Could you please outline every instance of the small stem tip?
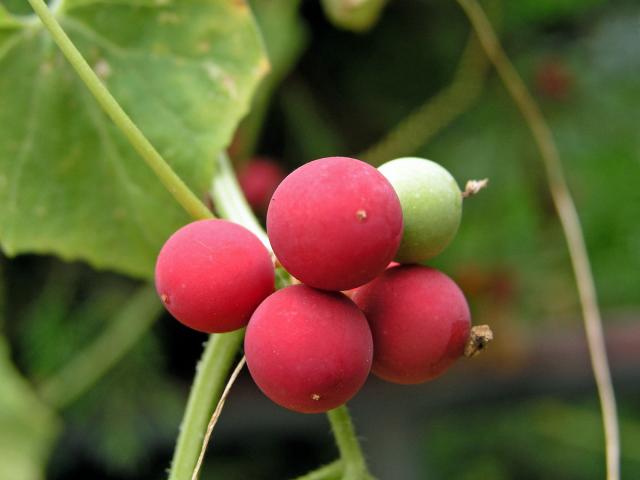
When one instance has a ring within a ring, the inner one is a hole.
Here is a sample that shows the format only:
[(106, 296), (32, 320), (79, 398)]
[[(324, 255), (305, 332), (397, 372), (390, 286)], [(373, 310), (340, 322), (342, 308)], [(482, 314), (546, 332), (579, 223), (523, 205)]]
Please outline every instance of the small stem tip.
[(461, 193), (463, 198), (467, 198), (476, 194), (486, 187), (487, 187), (489, 180), (488, 178), (478, 180), (468, 180), (465, 186), (465, 190)]
[(470, 336), (465, 347), (464, 353), (465, 357), (470, 358), (475, 356), (483, 350), (493, 339), (493, 333), (491, 329), (488, 325), (479, 325), (471, 328)]

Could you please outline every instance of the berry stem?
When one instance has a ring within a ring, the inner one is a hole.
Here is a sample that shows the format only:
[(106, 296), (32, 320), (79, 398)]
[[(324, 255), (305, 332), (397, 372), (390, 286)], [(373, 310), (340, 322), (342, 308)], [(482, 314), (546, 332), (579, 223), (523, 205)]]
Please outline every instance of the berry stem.
[(49, 403), (58, 408), (67, 406), (79, 397), (100, 379), (102, 375), (120, 360), (148, 330), (162, 310), (162, 306), (152, 285), (148, 285), (140, 288), (124, 307), (108, 328), (92, 343), (79, 353), (57, 373), (42, 383), (39, 389), (40, 395)]
[(228, 219), (240, 224), (252, 232), (259, 238), (269, 251), (272, 250), (267, 236), (252, 211), (239, 185), (233, 168), (226, 153), (223, 152), (218, 155), (216, 162), (216, 172), (212, 182), (210, 192), (214, 203), (214, 207), (222, 218)]
[(363, 480), (369, 477), (365, 460), (359, 443), (357, 439), (351, 418), (345, 404), (340, 407), (331, 410), (327, 413), (340, 454), (344, 467), (342, 480)]
[(196, 369), (196, 376), (192, 386), (173, 457), (170, 471), (169, 480), (185, 480), (191, 478), (197, 463), (203, 440), (209, 420), (225, 385), (229, 371), (244, 337), (244, 328), (230, 333), (211, 335), (200, 361)]
[(338, 479), (343, 470), (343, 464), (342, 460), (337, 460), (328, 464), (318, 468), (304, 475), (295, 478), (294, 480), (330, 480)]
[(464, 11), (477, 35), (486, 54), (494, 65), (505, 86), (524, 118), (539, 150), (545, 169), (550, 190), (567, 243), (574, 272), (583, 315), (592, 366), (600, 400), (605, 434), (607, 473), (607, 480), (616, 480), (620, 478), (620, 452), (619, 429), (615, 397), (607, 355), (601, 318), (592, 271), (578, 214), (565, 178), (558, 150), (553, 135), (538, 106), (504, 51), (483, 10), (476, 0), (457, 0)]
[(210, 211), (189, 188), (162, 157), (118, 103), (98, 77), (66, 34), (43, 0), (28, 0), (34, 11), (48, 30), (59, 48), (105, 112), (128, 139), (131, 144), (157, 176), (162, 183), (189, 215), (196, 219), (204, 219), (214, 217)]
[(230, 377), (219, 400), (208, 424), (205, 436), (203, 440), (197, 463), (192, 474), (192, 480), (198, 480), (199, 476), (199, 472), (214, 428), (219, 418), (230, 390), (245, 364), (247, 359), (243, 355)]

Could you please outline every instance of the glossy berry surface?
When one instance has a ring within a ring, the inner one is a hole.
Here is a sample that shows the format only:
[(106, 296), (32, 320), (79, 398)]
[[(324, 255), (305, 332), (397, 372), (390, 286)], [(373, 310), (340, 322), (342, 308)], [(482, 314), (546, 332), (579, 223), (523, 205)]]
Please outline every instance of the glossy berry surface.
[(266, 213), (271, 198), (278, 185), (286, 176), (286, 172), (274, 161), (270, 159), (262, 157), (258, 157), (251, 160), (238, 174), (238, 181), (243, 192), (250, 206), (257, 212), (262, 213)]
[(374, 374), (387, 381), (402, 384), (413, 384), (425, 382), (438, 376), (463, 354), (465, 344), (468, 338), (471, 324), (470, 312), (463, 293), (453, 280), (437, 270), (422, 266), (410, 265), (390, 268), (372, 282), (356, 290), (352, 297), (353, 301), (362, 309), (370, 325), (374, 342), (374, 360), (372, 370)]
[(404, 228), (401, 245), (395, 258), (399, 263), (420, 263), (437, 255), (445, 249), (454, 238), (460, 224), (462, 212), (462, 199), (461, 192), (455, 180), (447, 170), (435, 162), (420, 158), (408, 157), (390, 161), (380, 166), (379, 171), (389, 180), (399, 197), (403, 212)]
[(370, 329), (364, 316), (354, 303), (340, 293), (316, 290), (304, 285), (293, 285), (278, 291), (266, 299), (254, 313), (247, 328), (244, 346), (248, 368), (255, 382), (265, 395), (280, 406), (302, 413), (319, 413), (338, 407), (353, 397), (363, 385), (370, 371), (372, 359), (372, 339)]
[(399, 245), (402, 233), (402, 212), (398, 198), (389, 182), (376, 169), (361, 161), (345, 157), (329, 157), (310, 162), (292, 172), (278, 187), (271, 200), (267, 215), (267, 230), (271, 244), (278, 259), (291, 274), (307, 285), (326, 290), (347, 290), (364, 284), (383, 271), (394, 256)]
[(246, 325), (253, 311), (274, 289), (274, 267), (269, 253), (256, 236), (242, 226), (223, 220), (201, 220), (189, 224), (176, 231), (165, 243), (158, 256), (155, 272), (156, 289), (166, 308), (181, 323), (196, 330), (209, 333), (219, 333), (235, 330)]

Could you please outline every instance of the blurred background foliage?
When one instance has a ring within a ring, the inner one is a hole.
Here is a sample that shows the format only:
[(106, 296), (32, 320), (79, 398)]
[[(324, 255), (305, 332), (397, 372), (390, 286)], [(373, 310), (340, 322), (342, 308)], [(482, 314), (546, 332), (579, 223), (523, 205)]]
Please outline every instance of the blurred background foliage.
[[(421, 387), (394, 387), (372, 379), (354, 401), (352, 410), (374, 473), (383, 479), (598, 479), (604, 476), (603, 434), (567, 249), (549, 195), (541, 162), (528, 130), (496, 75), (491, 70), (468, 80), (484, 85), (477, 99), (416, 151), (403, 151), (403, 141), (396, 141), (397, 156), (416, 154), (446, 165), (462, 186), (467, 179), (490, 177), (490, 188), (466, 202), (462, 226), (454, 243), (433, 264), (455, 277), (469, 297), (476, 323), (491, 323), (497, 338), (490, 350), (471, 362), (463, 361), (444, 377)], [(184, 329), (164, 314), (121, 360), (87, 391), (60, 405), (42, 386), (114, 323), (138, 285), (131, 279), (50, 258), (27, 255), (2, 261), (2, 325), (6, 338), (0, 346), (0, 478), (22, 479), (51, 478), (137, 479), (162, 478), (169, 462), (194, 368), (206, 337)], [(640, 6), (632, 0), (526, 0), (515, 2), (492, 2), (492, 16), (506, 48), (540, 105), (554, 132), (583, 225), (603, 312), (620, 411), (623, 479), (640, 475), (640, 207), (640, 54)], [(348, 22), (331, 23), (317, 1), (252, 0), (252, 6), (265, 41), (272, 68), (254, 98), (253, 109), (240, 125), (230, 150), (239, 168), (255, 153), (272, 157), (288, 169), (326, 155), (360, 155), (451, 82), (470, 28), (456, 3), (427, 0), (389, 1), (375, 23), (350, 31)], [(336, 456), (324, 418), (283, 412), (263, 398), (245, 375), (239, 379), (217, 428), (202, 478), (273, 479), (296, 476)], [(13, 12), (25, 5), (13, 1), (3, 2)]]

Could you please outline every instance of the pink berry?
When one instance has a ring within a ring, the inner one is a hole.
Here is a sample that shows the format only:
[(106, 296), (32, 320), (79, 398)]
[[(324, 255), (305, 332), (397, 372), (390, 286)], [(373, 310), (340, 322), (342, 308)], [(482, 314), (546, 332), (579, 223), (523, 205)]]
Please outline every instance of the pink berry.
[[(352, 299), (355, 292), (357, 292), (360, 287), (356, 287), (358, 288), (355, 288), (343, 291), (341, 292), (344, 294), (349, 298)], [(389, 269), (401, 265), (397, 262), (393, 261), (387, 265), (386, 269)]]
[(244, 346), (248, 368), (255, 382), (265, 395), (281, 406), (302, 413), (319, 413), (338, 407), (353, 397), (363, 385), (370, 371), (372, 358), (372, 337), (365, 317), (353, 302), (340, 293), (316, 290), (304, 285), (293, 285), (278, 291), (270, 296), (260, 305), (251, 318), (246, 333)]
[(391, 267), (372, 282), (358, 289), (352, 296), (353, 300), (363, 311), (370, 325), (374, 342), (374, 354), (373, 373), (387, 381), (403, 384), (421, 383), (434, 378), (441, 374), (458, 358), (463, 354), (465, 344), (469, 336), (471, 321), (469, 308), (463, 293), (449, 277), (435, 269), (415, 265)]
[(278, 185), (285, 178), (286, 173), (277, 163), (270, 159), (261, 157), (256, 157), (249, 162), (238, 174), (238, 181), (249, 204), (255, 211), (265, 213), (269, 204), (271, 198)]
[(188, 224), (174, 233), (163, 246), (158, 256), (155, 272), (156, 289), (167, 309), (179, 321), (189, 327), (202, 332), (217, 333), (235, 330), (245, 326), (254, 310), (274, 289), (274, 267), (269, 253), (256, 236), (242, 226), (223, 220), (202, 220)]
[(392, 186), (381, 173), (366, 163), (348, 157), (330, 157), (313, 161), (295, 170), (277, 188), (271, 200), (267, 215), (267, 230), (271, 244), (278, 259), (291, 274), (307, 285), (326, 290), (346, 290), (365, 284), (382, 272), (395, 255), (402, 237), (402, 212), (399, 200)]

